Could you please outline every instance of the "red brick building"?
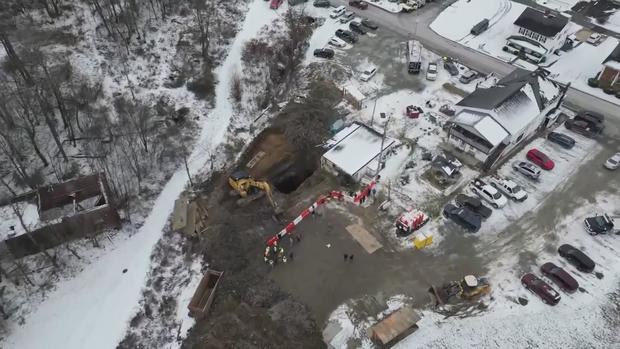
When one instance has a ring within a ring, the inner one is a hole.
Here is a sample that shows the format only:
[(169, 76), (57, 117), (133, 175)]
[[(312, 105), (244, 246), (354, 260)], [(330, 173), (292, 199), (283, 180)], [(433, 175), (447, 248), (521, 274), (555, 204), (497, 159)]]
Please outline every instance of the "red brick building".
[(605, 87), (609, 86), (617, 90), (620, 90), (620, 43), (603, 62), (603, 68), (598, 77), (599, 81), (599, 86)]

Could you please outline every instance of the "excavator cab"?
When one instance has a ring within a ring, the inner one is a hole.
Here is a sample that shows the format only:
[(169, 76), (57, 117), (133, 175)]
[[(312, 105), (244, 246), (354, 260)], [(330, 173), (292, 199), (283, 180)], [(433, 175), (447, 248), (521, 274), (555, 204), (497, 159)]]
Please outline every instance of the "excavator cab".
[(230, 175), (228, 180), (231, 187), (241, 198), (236, 202), (240, 206), (244, 206), (253, 201), (259, 198), (263, 195), (266, 195), (271, 205), (274, 209), (276, 217), (281, 213), (275, 201), (274, 200), (271, 185), (266, 181), (255, 180), (249, 173), (243, 170), (238, 170)]

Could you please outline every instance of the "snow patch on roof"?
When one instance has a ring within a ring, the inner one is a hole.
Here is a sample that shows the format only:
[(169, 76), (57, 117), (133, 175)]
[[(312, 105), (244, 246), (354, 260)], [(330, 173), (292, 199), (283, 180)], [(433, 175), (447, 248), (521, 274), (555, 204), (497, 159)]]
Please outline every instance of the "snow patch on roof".
[[(322, 156), (331, 162), (347, 174), (351, 175), (355, 174), (381, 153), (382, 139), (381, 134), (366, 126), (361, 124), (356, 124), (357, 128), (342, 139)], [(392, 146), (396, 141), (390, 137), (386, 137), (383, 143), (383, 150)], [(337, 133), (336, 137), (339, 137)]]
[(512, 135), (517, 135), (531, 123), (541, 113), (534, 98), (534, 95), (531, 86), (527, 85), (518, 93), (503, 103), (499, 107), (495, 109), (496, 114), (495, 119), (498, 123)]
[(491, 117), (487, 116), (479, 121), (474, 127), (478, 132), (494, 146), (500, 144), (509, 134), (494, 120)]

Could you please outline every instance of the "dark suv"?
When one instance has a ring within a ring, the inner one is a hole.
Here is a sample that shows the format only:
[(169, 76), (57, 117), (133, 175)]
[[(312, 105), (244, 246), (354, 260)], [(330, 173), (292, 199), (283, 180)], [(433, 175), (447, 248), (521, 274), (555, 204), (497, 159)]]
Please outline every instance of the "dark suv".
[(561, 289), (565, 291), (570, 293), (574, 292), (578, 289), (579, 285), (577, 281), (567, 272), (563, 268), (559, 267), (553, 263), (549, 262), (542, 265), (540, 269), (542, 273), (550, 279)]
[(587, 122), (591, 124), (597, 124), (602, 125), (604, 121), (604, 116), (598, 113), (597, 113), (590, 111), (581, 111), (576, 115), (575, 120), (582, 120)]
[(352, 32), (347, 30), (340, 29), (336, 30), (335, 35), (339, 38), (351, 44), (355, 44), (358, 40), (356, 35)]
[(531, 273), (526, 273), (521, 279), (522, 284), (525, 288), (539, 296), (545, 304), (555, 305), (559, 302), (561, 298), (560, 294), (544, 281), (539, 278), (535, 275)]
[(449, 203), (444, 207), (443, 214), (448, 218), (449, 218), (462, 227), (471, 232), (476, 232), (480, 229), (481, 223), (481, 216), (477, 214), (469, 209), (465, 207), (459, 207), (455, 205)]
[(463, 194), (458, 194), (455, 199), (455, 201), (458, 206), (465, 207), (478, 214), (482, 217), (486, 218), (490, 217), (492, 213), (492, 209), (484, 205), (479, 198), (470, 196)]
[(334, 51), (331, 49), (325, 48), (321, 48), (323, 49), (316, 49), (313, 54), (315, 57), (319, 57), (323, 58), (330, 59), (334, 57)]
[(603, 126), (600, 124), (593, 124), (588, 122), (581, 119), (570, 119), (565, 122), (566, 128), (573, 132), (584, 135), (589, 138), (595, 138), (601, 134), (603, 130)]
[(568, 244), (564, 244), (559, 247), (558, 252), (560, 256), (565, 258), (579, 270), (583, 272), (589, 273), (593, 271), (595, 267), (595, 262), (590, 259), (587, 255), (580, 250)]
[(564, 148), (569, 149), (573, 148), (575, 144), (575, 140), (571, 137), (565, 134), (556, 132), (550, 132), (547, 137), (548, 140), (561, 146)]
[(612, 218), (606, 214), (601, 215), (596, 215), (592, 217), (588, 217), (584, 220), (584, 224), (586, 228), (591, 235), (603, 234), (611, 231), (614, 227), (614, 223)]
[(362, 35), (364, 35), (368, 32), (367, 31), (362, 25), (361, 22), (351, 22), (350, 24), (349, 22), (349, 27), (352, 32)]

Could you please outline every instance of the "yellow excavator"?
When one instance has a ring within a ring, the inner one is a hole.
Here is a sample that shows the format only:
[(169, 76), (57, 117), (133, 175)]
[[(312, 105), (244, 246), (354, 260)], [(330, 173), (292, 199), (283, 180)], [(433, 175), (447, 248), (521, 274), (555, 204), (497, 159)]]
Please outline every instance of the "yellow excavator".
[(253, 201), (259, 198), (265, 193), (276, 214), (279, 214), (279, 208), (274, 200), (271, 185), (266, 181), (262, 181), (252, 178), (246, 171), (240, 170), (231, 174), (228, 179), (229, 184), (232, 188), (241, 198), (236, 202), (240, 206), (244, 206)]

